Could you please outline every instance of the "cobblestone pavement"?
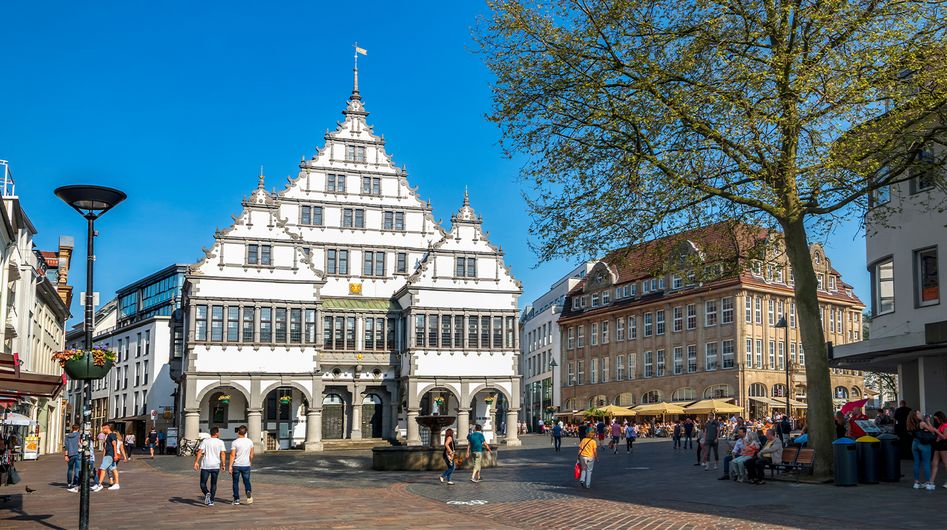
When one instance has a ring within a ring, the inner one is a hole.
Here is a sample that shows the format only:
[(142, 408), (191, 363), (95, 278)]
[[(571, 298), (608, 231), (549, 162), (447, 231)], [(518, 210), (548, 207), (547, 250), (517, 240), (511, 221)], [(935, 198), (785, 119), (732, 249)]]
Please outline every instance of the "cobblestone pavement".
[[(771, 481), (761, 487), (716, 480), (718, 473), (694, 466), (694, 451), (674, 452), (665, 440), (646, 440), (637, 444), (634, 454), (601, 452), (591, 489), (577, 489), (571, 477), (576, 441), (566, 440), (561, 453), (553, 453), (546, 438), (526, 435), (523, 448), (500, 448), (500, 467), (483, 471), (484, 482), (472, 484), (466, 471), (456, 474), (454, 487), (440, 484), (435, 473), (372, 472), (369, 451), (313, 453), (270, 453), (255, 460), (253, 480), (255, 491), (253, 505), (230, 506), (231, 484), (229, 475), (221, 476), (216, 507), (203, 507), (191, 458), (161, 457), (153, 461), (137, 459), (122, 466), (122, 490), (93, 493), (92, 520), (94, 528), (175, 528), (198, 525), (209, 528), (718, 528), (922, 528), (936, 525), (947, 490), (931, 492), (911, 490), (909, 481), (851, 488)], [(10, 501), (0, 502), (0, 528), (76, 528), (79, 495), (63, 491), (64, 465), (61, 459), (51, 456), (18, 465), (24, 483), (14, 487), (0, 488), (0, 495), (11, 495)], [(29, 495), (24, 491), (26, 484), (37, 491)], [(903, 470), (910, 474), (910, 462), (904, 461)]]

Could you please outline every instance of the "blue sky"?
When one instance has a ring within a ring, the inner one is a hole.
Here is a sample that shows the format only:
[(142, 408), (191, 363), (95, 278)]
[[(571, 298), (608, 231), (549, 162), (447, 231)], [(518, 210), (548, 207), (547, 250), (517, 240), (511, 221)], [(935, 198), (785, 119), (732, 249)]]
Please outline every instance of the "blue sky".
[[(118, 187), (128, 193), (129, 199), (98, 223), (96, 290), (110, 297), (116, 289), (172, 263), (192, 263), (202, 255), (201, 247), (211, 245), (214, 228), (228, 225), (242, 197), (255, 188), (259, 165), (265, 165), (268, 187), (282, 188), (286, 177), (295, 174), (301, 156), (311, 157), (328, 127), (333, 129), (352, 87), (352, 42), (370, 51), (360, 62), (360, 88), (376, 132), (384, 134), (396, 162), (407, 166), (411, 183), (434, 204), (435, 216), (446, 223), (461, 203), (464, 187), (469, 186), (473, 206), (483, 215), (492, 241), (505, 249), (507, 262), (525, 286), (521, 306), (540, 295), (573, 264), (563, 261), (536, 266), (536, 258), (527, 246), (529, 221), (522, 200), (517, 161), (502, 156), (497, 128), (483, 118), (490, 109), (490, 75), (475, 51), (470, 31), (486, 8), (482, 2), (362, 2), (358, 3), (142, 2), (8, 2), (0, 6), (0, 156), (11, 161), (21, 200), (39, 231), (38, 242), (45, 250), (54, 248), (60, 234), (75, 235), (78, 245), (71, 282), (83, 289), (84, 227), (81, 218), (52, 195), (52, 189), (64, 184), (89, 183)], [(867, 294), (863, 239), (851, 222), (834, 234), (828, 255), (864, 300)]]

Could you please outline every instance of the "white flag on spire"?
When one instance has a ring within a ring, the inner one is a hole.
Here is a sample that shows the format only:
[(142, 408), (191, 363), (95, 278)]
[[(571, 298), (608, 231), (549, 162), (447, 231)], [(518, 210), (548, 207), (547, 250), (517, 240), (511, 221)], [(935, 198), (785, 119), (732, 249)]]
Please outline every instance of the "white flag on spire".
[(355, 46), (355, 50), (357, 54), (366, 55), (367, 57), (367, 50), (363, 48)]

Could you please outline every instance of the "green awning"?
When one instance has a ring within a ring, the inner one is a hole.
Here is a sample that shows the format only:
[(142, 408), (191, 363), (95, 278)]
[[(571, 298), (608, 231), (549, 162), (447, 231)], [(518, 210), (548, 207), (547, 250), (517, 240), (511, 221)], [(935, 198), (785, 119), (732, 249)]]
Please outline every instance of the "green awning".
[(389, 299), (370, 299), (354, 298), (332, 299), (323, 299), (323, 310), (330, 310), (363, 311), (386, 312), (400, 312), (401, 308), (397, 303)]

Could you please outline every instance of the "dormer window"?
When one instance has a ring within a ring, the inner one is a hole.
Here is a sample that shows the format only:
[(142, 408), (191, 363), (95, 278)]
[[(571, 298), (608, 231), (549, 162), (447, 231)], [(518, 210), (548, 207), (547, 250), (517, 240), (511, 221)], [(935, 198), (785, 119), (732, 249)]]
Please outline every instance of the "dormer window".
[[(574, 297), (573, 299), (572, 297), (572, 310), (578, 310), (579, 308), (579, 303), (580, 301), (578, 297)], [(570, 333), (572, 330), (572, 328), (570, 328)]]
[(834, 276), (829, 276), (829, 287), (830, 291), (836, 291), (837, 289), (836, 277)]
[(610, 303), (610, 290), (604, 290), (601, 295), (602, 305), (606, 305)]
[(592, 308), (598, 307), (599, 303), (599, 295), (600, 294), (596, 293), (591, 295), (591, 307), (594, 307)]
[(346, 179), (345, 175), (327, 174), (326, 181), (326, 192), (333, 193), (346, 193)]
[(751, 262), (751, 271), (753, 275), (758, 276), (762, 276), (762, 263), (759, 261), (755, 260)]
[(583, 308), (587, 307), (588, 301), (588, 296), (582, 296), (580, 300), (580, 308), (585, 309)]
[(636, 296), (637, 294), (637, 283), (635, 282), (630, 285), (630, 295), (632, 296)]
[(672, 274), (672, 289), (679, 289), (683, 288), (683, 279), (680, 275), (676, 274)]
[(649, 284), (650, 286), (649, 280), (644, 280), (642, 283), (642, 294), (647, 294), (651, 291), (650, 290)]
[(265, 265), (267, 266), (272, 264), (271, 256), (272, 254), (272, 247), (269, 245), (247, 244), (246, 263), (249, 265)]
[(366, 148), (363, 146), (354, 146), (350, 145), (346, 147), (346, 161), (357, 162), (366, 162)]
[(470, 257), (455, 257), (455, 277), (460, 278), (477, 278), (477, 262), (476, 258)]

